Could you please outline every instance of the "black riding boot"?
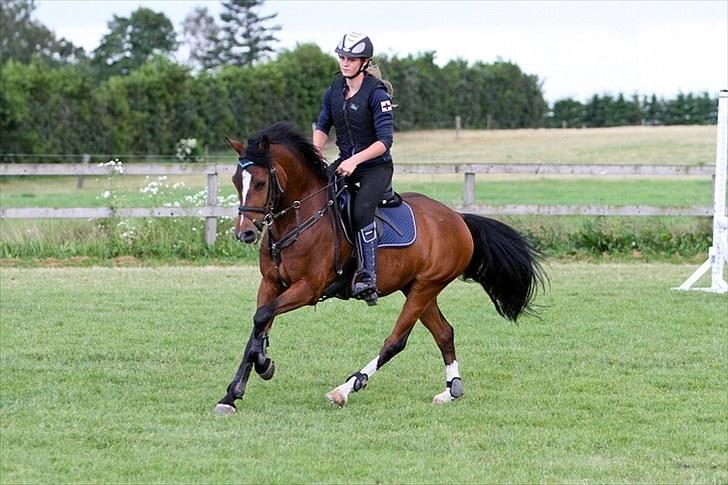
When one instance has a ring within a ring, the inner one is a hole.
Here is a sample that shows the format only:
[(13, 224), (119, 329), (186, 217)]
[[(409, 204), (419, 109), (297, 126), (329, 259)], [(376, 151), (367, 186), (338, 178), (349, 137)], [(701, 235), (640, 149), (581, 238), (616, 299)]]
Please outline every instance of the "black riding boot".
[(364, 299), (370, 305), (376, 305), (377, 301), (376, 276), (376, 267), (377, 235), (375, 223), (371, 223), (357, 232), (357, 246), (358, 268), (353, 278), (352, 291), (352, 297), (359, 299)]

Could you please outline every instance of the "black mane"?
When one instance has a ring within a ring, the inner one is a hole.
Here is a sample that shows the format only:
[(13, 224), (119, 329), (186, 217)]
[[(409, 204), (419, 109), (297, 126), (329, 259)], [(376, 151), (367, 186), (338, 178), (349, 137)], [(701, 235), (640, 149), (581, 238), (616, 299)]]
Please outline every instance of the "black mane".
[(271, 163), (269, 151), (263, 148), (262, 143), (265, 136), (273, 144), (281, 144), (298, 153), (306, 160), (316, 175), (325, 181), (327, 180), (326, 171), (326, 165), (311, 141), (297, 130), (290, 122), (278, 122), (264, 129), (249, 139), (246, 149), (245, 158), (256, 164), (268, 167)]

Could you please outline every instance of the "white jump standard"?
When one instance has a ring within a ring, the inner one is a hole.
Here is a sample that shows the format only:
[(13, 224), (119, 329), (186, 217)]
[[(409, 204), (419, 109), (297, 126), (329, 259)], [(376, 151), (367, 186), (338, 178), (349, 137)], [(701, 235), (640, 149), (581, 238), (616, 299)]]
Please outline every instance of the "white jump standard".
[[(714, 205), (713, 222), (712, 245), (709, 250), (709, 257), (677, 290), (696, 290), (717, 293), (728, 293), (728, 284), (724, 278), (724, 269), (728, 260), (728, 219), (726, 215), (726, 187), (728, 167), (728, 90), (722, 90), (719, 95), (719, 101), (716, 148), (716, 161), (714, 191)], [(709, 270), (711, 270), (711, 286), (707, 288), (693, 288), (693, 285)]]

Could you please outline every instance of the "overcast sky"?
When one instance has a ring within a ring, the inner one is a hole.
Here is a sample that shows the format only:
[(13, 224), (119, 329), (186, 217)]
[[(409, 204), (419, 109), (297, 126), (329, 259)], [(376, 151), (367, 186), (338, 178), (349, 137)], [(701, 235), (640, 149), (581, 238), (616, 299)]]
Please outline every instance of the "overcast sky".
[[(728, 87), (728, 1), (588, 1), (551, 2), (547, 1), (355, 1), (333, 0), (319, 1), (267, 0), (260, 14), (278, 13), (272, 23), (280, 25), (278, 48), (294, 48), (297, 42), (312, 42), (331, 52), (343, 33), (353, 31), (366, 33), (372, 38), (376, 52), (403, 55), (436, 50), (436, 61), (441, 65), (454, 58), (490, 62), (500, 59), (516, 62), (526, 73), (537, 75), (542, 81), (545, 98), (551, 102), (566, 96), (584, 100), (595, 93), (655, 94), (671, 98), (679, 92), (717, 92)], [(127, 16), (140, 5), (166, 14), (180, 34), (183, 18), (197, 6), (206, 6), (216, 19), (222, 8), (219, 1), (191, 0), (184, 1), (118, 0), (38, 0), (35, 16), (53, 31), (90, 51), (97, 47), (113, 15)]]

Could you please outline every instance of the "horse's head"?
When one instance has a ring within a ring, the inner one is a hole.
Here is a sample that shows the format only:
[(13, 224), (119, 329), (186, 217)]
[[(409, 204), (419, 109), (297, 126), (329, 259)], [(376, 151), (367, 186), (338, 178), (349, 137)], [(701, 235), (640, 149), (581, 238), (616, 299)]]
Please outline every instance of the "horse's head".
[(235, 228), (235, 237), (243, 243), (252, 243), (256, 242), (265, 224), (272, 224), (276, 204), (282, 193), (285, 180), (285, 174), (273, 160), (270, 140), (267, 136), (263, 136), (260, 141), (249, 143), (248, 147), (237, 140), (226, 138), (227, 142), (239, 157), (237, 168), (231, 179), (238, 193), (240, 206), (238, 212), (238, 217)]
[[(302, 202), (309, 199), (312, 192), (321, 193), (327, 181), (326, 166), (318, 151), (310, 140), (295, 129), (291, 124), (283, 122), (272, 125), (248, 140), (247, 146), (237, 140), (226, 138), (229, 145), (239, 156), (238, 165), (232, 180), (238, 192), (240, 204), (239, 213), (235, 231), (236, 238), (246, 243), (256, 242), (264, 226), (271, 226), (276, 219), (285, 225), (293, 213), (297, 214)], [(305, 207), (301, 210), (309, 213), (312, 207)]]

